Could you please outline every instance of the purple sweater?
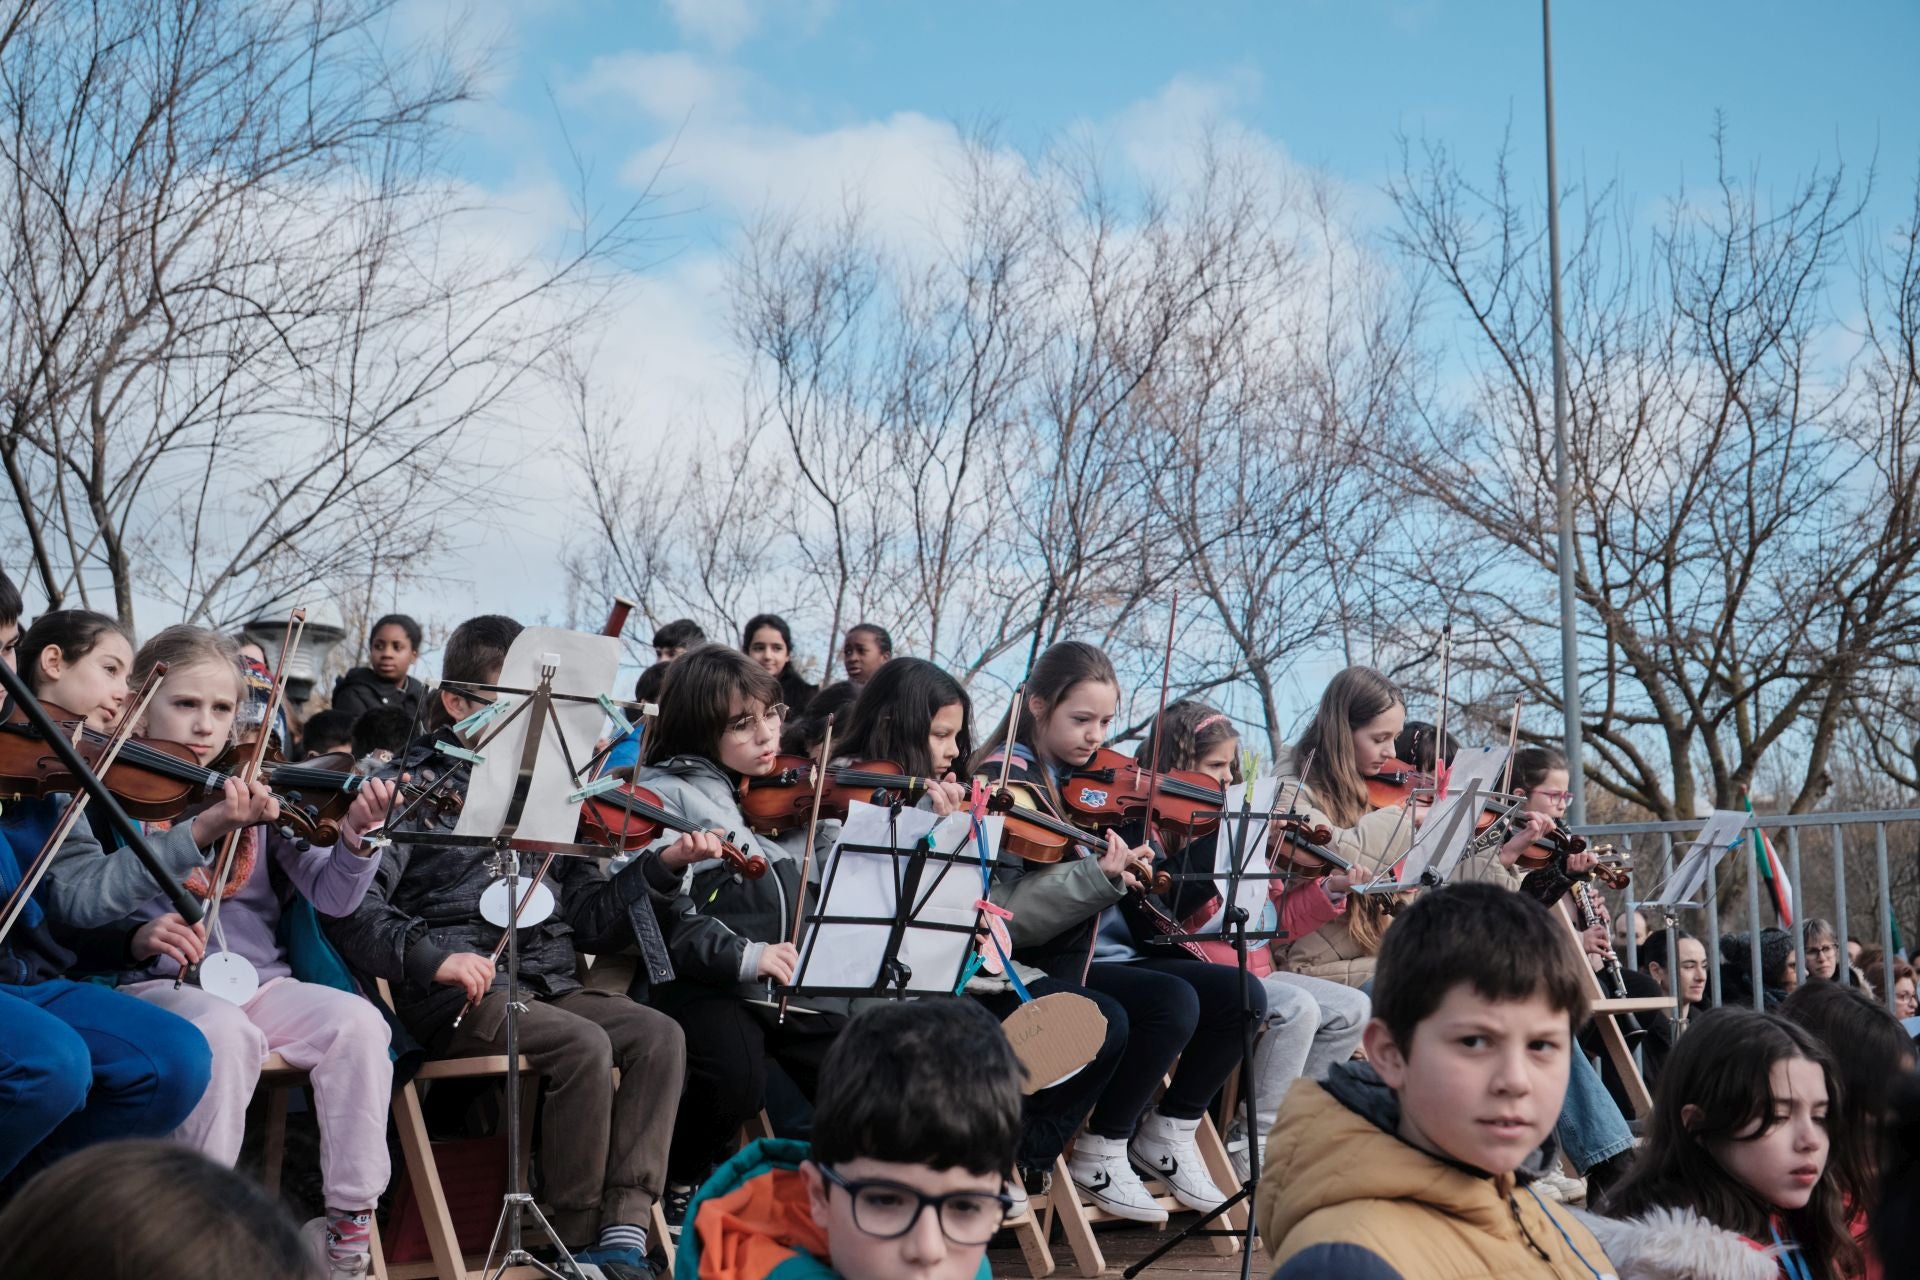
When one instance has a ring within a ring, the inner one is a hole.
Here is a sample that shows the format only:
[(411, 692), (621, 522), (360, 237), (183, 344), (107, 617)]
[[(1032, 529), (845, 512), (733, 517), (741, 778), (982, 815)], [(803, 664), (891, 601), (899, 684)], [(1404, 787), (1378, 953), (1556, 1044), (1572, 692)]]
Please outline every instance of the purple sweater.
[[(330, 847), (310, 846), (303, 850), (264, 826), (258, 830), (268, 856), (276, 862), (299, 893), (324, 915), (346, 916), (359, 905), (380, 866), (379, 856), (362, 856), (350, 852), (343, 841)], [(253, 963), (262, 983), (292, 974), (285, 952), (276, 937), (282, 911), (265, 858), (259, 858), (243, 886), (222, 904), (217, 925), (226, 949)], [(151, 920), (174, 909), (164, 896), (156, 896), (135, 913), (141, 921)], [(143, 972), (150, 977), (173, 977), (179, 969), (172, 959), (161, 955), (149, 962)], [(209, 951), (222, 949), (210, 938)], [(378, 850), (362, 848), (368, 854), (377, 855)]]

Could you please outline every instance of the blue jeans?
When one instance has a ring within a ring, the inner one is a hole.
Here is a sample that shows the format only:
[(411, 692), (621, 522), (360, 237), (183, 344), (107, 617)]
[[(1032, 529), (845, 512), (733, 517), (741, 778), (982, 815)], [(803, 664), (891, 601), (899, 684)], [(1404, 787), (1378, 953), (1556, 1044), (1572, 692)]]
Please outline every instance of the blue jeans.
[(1575, 1042), (1572, 1051), (1567, 1091), (1555, 1129), (1556, 1140), (1579, 1173), (1583, 1175), (1594, 1166), (1611, 1157), (1631, 1149), (1634, 1140), (1625, 1118), (1605, 1086), (1599, 1072)]
[(42, 1165), (89, 1144), (113, 1138), (164, 1136), (179, 1127), (200, 1099), (210, 1079), (211, 1053), (203, 1036), (190, 1022), (151, 1004), (100, 985), (55, 979), (26, 986), (0, 985), (0, 1176)]

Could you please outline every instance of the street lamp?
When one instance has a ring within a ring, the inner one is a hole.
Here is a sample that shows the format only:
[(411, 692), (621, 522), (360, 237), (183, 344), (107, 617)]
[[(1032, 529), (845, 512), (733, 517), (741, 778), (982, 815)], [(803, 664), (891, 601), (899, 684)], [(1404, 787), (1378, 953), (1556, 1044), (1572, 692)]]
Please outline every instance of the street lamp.
[[(309, 697), (329, 652), (346, 636), (342, 615), (332, 599), (324, 598), (306, 606), (307, 617), (297, 645), (289, 655), (286, 688), (286, 701), (296, 706), (303, 705)], [(301, 601), (288, 599), (271, 602), (242, 627), (244, 634), (261, 645), (271, 663), (279, 650), (290, 624), (288, 615)]]

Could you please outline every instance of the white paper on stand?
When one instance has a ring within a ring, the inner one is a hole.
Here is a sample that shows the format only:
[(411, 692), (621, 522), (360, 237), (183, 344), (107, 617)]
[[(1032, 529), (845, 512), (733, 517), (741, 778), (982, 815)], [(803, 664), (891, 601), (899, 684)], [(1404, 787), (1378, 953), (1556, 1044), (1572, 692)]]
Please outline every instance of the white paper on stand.
[[(1279, 780), (1269, 775), (1256, 778), (1250, 788), (1244, 784), (1231, 786), (1223, 808), (1226, 814), (1217, 830), (1214, 867), (1216, 890), (1224, 904), (1223, 909), (1197, 928), (1196, 932), (1219, 933), (1226, 914), (1226, 905), (1237, 905), (1246, 913), (1250, 928), (1256, 928), (1266, 907), (1271, 882), (1265, 879), (1245, 877), (1245, 873), (1266, 874), (1273, 868), (1266, 854), (1269, 824), (1267, 815), (1272, 812)], [(1238, 868), (1244, 877), (1235, 884), (1230, 878), (1234, 871), (1235, 850), (1244, 851)], [(1228, 904), (1229, 888), (1237, 890)], [(1243, 819), (1232, 816), (1238, 814), (1251, 814)], [(1244, 844), (1240, 828), (1245, 827)]]
[[(913, 904), (918, 909), (902, 934), (898, 957), (912, 972), (906, 990), (924, 994), (952, 992), (972, 947), (981, 883), (970, 815), (962, 812), (937, 820), (931, 812), (904, 808), (891, 823), (888, 808), (855, 801), (827, 858), (818, 915), (872, 919), (874, 924), (814, 924), (803, 938), (797, 990), (872, 988), (877, 984), (909, 859), (905, 855), (933, 831), (935, 853), (964, 855), (964, 862), (928, 861)], [(993, 814), (985, 820), (989, 866), (997, 861), (1003, 818)], [(959, 924), (965, 931), (917, 929), (915, 924)], [(901, 848), (900, 857), (848, 847)]]
[(1704, 905), (1695, 898), (1705, 889), (1708, 877), (1729, 849), (1744, 840), (1749, 816), (1744, 811), (1714, 810), (1699, 834), (1691, 843), (1680, 863), (1657, 897), (1644, 905), (1659, 906), (1671, 909), (1686, 905)]
[[(542, 734), (532, 782), (514, 836), (529, 840), (570, 844), (576, 839), (580, 802), (566, 800), (580, 785), (569, 772), (561, 745), (562, 732), (573, 761), (583, 766), (591, 756), (605, 716), (597, 702), (554, 701), (560, 731), (549, 717), (536, 724), (531, 707), (525, 710), (480, 749), (484, 760), (473, 768), (466, 799), (455, 828), (456, 834), (473, 836), (479, 843), (499, 834), (515, 791), (527, 732), (537, 730)], [(542, 664), (550, 657), (558, 660), (552, 690), (592, 699), (611, 690), (619, 668), (619, 639), (558, 628), (526, 627), (509, 649), (497, 685), (532, 691), (539, 683)], [(500, 694), (522, 707), (529, 699), (525, 693)]]

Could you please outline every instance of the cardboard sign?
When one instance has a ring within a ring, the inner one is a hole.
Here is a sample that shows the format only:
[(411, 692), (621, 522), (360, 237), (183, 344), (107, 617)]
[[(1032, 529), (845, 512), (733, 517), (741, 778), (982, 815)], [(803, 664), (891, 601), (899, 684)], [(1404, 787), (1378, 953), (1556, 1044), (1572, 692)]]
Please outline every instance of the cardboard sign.
[(1021, 1091), (1030, 1095), (1072, 1077), (1087, 1066), (1099, 1052), (1106, 1035), (1106, 1019), (1094, 1002), (1078, 994), (1057, 991), (1024, 1003), (1001, 1025), (1026, 1073)]

